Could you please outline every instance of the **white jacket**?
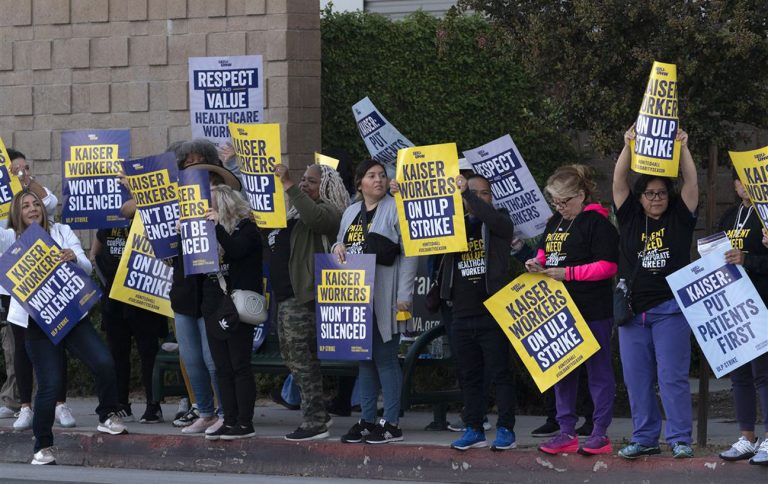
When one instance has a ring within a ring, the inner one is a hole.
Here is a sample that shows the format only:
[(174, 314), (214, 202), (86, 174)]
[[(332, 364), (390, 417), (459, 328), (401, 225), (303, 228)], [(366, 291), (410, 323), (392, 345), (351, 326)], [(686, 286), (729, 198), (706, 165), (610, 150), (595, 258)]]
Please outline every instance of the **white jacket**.
[[(92, 265), (85, 253), (78, 238), (68, 225), (53, 223), (50, 230), (50, 235), (59, 246), (63, 249), (69, 249), (73, 250), (76, 256), (78, 265), (88, 273), (92, 272)], [(17, 301), (14, 297), (12, 297), (7, 318), (9, 322), (26, 328), (28, 324), (29, 315)], [(13, 229), (0, 229), (0, 252), (5, 252), (16, 240), (16, 235)]]

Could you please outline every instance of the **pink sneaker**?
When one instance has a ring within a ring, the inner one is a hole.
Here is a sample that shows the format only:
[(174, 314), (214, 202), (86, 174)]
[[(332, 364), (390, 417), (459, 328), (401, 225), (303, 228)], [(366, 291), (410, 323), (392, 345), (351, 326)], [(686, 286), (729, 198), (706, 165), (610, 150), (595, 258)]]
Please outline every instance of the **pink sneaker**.
[(579, 448), (579, 441), (577, 437), (563, 433), (560, 434), (546, 442), (538, 446), (538, 449), (543, 452), (548, 454), (571, 453), (576, 452)]
[(612, 454), (612, 447), (610, 439), (606, 436), (598, 436), (592, 435), (585, 441), (583, 446), (578, 449), (579, 454), (588, 456), (593, 455), (608, 454)]
[(182, 428), (182, 433), (188, 434), (192, 434), (203, 433), (208, 428), (216, 424), (218, 419), (215, 415), (210, 417), (201, 417), (196, 420), (190, 425), (186, 427)]

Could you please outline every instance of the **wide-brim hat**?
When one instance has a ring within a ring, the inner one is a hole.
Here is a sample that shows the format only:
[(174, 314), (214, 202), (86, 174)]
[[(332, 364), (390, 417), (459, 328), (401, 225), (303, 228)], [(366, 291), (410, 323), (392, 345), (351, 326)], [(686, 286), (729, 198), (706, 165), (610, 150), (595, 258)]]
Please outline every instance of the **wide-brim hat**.
[(184, 169), (190, 169), (206, 170), (212, 173), (216, 173), (223, 179), (224, 183), (233, 189), (233, 190), (240, 191), (242, 187), (240, 180), (229, 170), (221, 166), (205, 163), (199, 163), (187, 167)]

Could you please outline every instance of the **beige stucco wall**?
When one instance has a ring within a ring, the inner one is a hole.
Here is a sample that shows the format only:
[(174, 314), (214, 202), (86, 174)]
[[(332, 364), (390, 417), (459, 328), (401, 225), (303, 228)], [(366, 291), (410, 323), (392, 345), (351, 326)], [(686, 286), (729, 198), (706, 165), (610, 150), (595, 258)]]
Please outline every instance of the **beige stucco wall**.
[(265, 123), (280, 123), (284, 159), (294, 170), (310, 162), (313, 152), (320, 149), (320, 56), (319, 5), (317, 0), (0, 0), (0, 135), (6, 144), (23, 152), (31, 159), (36, 176), (59, 195), (61, 186), (60, 132), (64, 130), (131, 128), (132, 157), (141, 157), (162, 152), (170, 142), (190, 138), (188, 102), (187, 57), (258, 54), (264, 55)]

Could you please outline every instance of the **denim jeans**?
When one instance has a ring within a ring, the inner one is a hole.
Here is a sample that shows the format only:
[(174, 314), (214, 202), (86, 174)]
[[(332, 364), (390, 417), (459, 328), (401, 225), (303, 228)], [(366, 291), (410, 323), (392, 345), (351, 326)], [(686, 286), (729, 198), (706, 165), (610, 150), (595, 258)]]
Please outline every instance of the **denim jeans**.
[(65, 350), (80, 360), (95, 377), (98, 400), (96, 411), (100, 422), (104, 422), (110, 413), (117, 410), (117, 388), (114, 364), (110, 352), (93, 327), (87, 318), (78, 323), (57, 346), (47, 338), (26, 339), (26, 348), (33, 365), (38, 385), (34, 403), (33, 431), (35, 438), (34, 452), (53, 445), (52, 427), (54, 422), (56, 400), (64, 385), (63, 370)]
[(479, 316), (453, 319), (452, 326), (453, 337), (456, 347), (456, 358), (461, 373), (464, 408), (463, 420), (467, 426), (477, 430), (482, 428), (482, 423), (487, 413), (488, 388), (495, 383), (498, 412), (497, 427), (504, 427), (511, 431), (515, 424), (515, 409), (516, 403), (514, 377), (510, 368), (510, 353), (511, 345), (502, 330), (489, 314)]
[(176, 338), (179, 345), (179, 353), (184, 364), (195, 399), (201, 416), (210, 417), (214, 415), (214, 390), (219, 402), (221, 402), (215, 366), (210, 350), (206, 333), (204, 319), (185, 315), (178, 313), (174, 313), (176, 332)]
[(373, 351), (372, 360), (360, 361), (358, 383), (359, 381), (362, 415), (362, 419), (370, 424), (376, 422), (378, 392), (382, 391), (384, 403), (384, 411), (383, 416), (386, 421), (394, 425), (399, 422), (402, 384), (402, 371), (398, 360), (399, 342), (399, 334), (394, 334), (392, 339), (385, 343), (382, 338), (374, 320), (372, 340)]

